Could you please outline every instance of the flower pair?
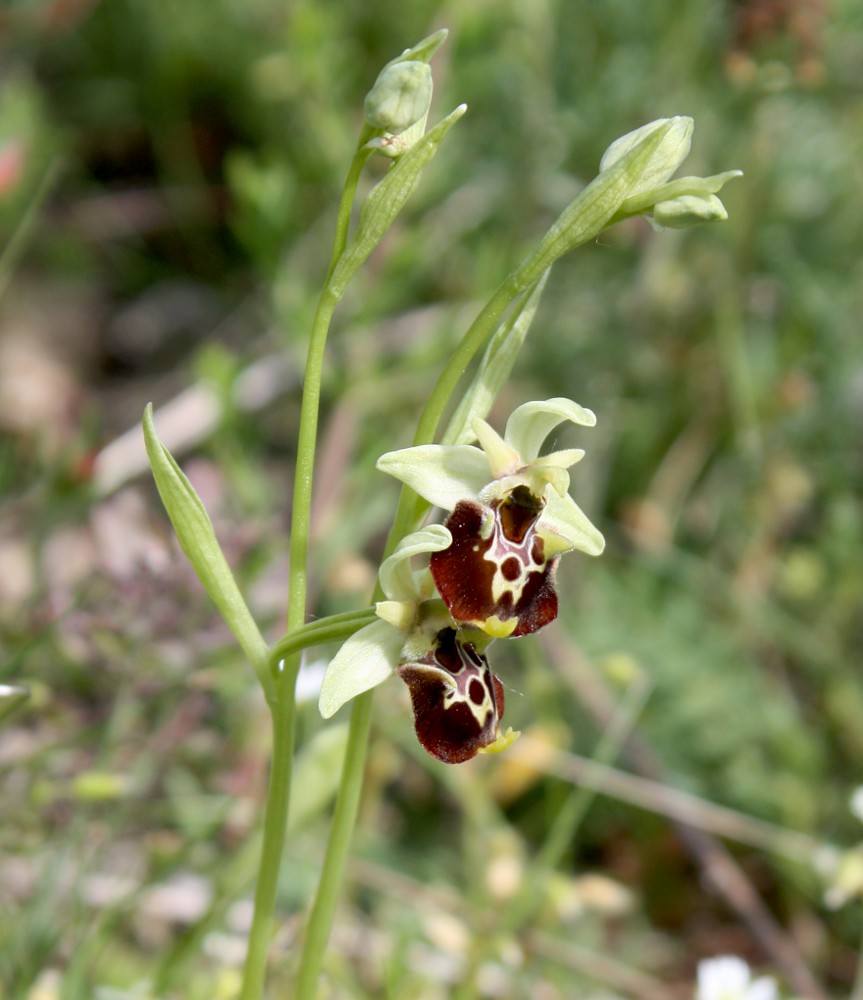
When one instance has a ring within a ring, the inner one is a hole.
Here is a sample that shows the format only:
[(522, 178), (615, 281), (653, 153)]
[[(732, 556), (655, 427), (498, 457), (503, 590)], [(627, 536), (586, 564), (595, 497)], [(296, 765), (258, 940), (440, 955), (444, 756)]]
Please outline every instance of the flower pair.
[[(479, 445), (428, 445), (387, 453), (378, 460), (378, 468), (396, 477), (435, 506), (451, 511), (444, 525), (430, 525), (406, 537), (380, 568), (381, 585), (387, 599), (376, 604), (377, 620), (347, 641), (328, 667), (319, 703), (324, 717), (329, 717), (345, 702), (397, 672), (409, 687), (418, 739), (430, 754), (451, 764), (507, 747), (517, 734), (499, 731), (504, 708), (504, 687), (490, 669), (484, 653), (493, 638), (521, 636), (536, 631), (556, 617), (559, 605), (553, 579), (560, 554), (575, 548), (595, 556), (605, 547), (602, 536), (568, 495), (569, 468), (584, 456), (579, 448), (539, 455), (546, 437), (564, 421), (593, 427), (595, 415), (568, 399), (556, 398), (522, 405), (512, 413), (502, 438), (482, 419), (473, 420), (472, 428)], [(410, 563), (416, 556), (428, 556), (428, 566), (415, 570)]]

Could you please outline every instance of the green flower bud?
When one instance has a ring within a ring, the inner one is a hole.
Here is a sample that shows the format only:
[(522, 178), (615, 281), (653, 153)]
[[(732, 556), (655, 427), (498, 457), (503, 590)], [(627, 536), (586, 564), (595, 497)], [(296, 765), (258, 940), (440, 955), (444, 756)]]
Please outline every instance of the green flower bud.
[(394, 134), (401, 133), (420, 120), (428, 113), (432, 94), (432, 74), (427, 62), (409, 60), (390, 64), (383, 69), (371, 90), (366, 96), (364, 104), (366, 122), (370, 127)]
[(626, 194), (628, 198), (635, 199), (638, 195), (664, 184), (675, 172), (689, 153), (694, 122), (690, 117), (678, 116), (671, 119), (660, 119), (649, 123), (615, 140), (604, 153), (600, 163), (600, 174), (608, 170), (650, 135), (660, 130), (663, 132), (661, 141), (635, 183)]

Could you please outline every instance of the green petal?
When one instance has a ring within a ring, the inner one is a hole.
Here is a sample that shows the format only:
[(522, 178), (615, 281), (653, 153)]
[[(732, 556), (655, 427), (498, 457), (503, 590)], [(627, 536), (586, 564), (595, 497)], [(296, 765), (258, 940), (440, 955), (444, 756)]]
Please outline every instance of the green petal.
[(452, 542), (452, 534), (442, 525), (434, 524), (406, 536), (399, 544), (393, 553), (382, 564), (379, 574), (382, 588), (387, 597), (394, 601), (401, 602), (416, 601), (419, 596), (416, 591), (410, 560), (413, 556), (445, 550)]
[(522, 456), (483, 419), (477, 417), (472, 423), (472, 429), (481, 447), (487, 456), (492, 476), (495, 480), (514, 473), (523, 465)]
[(590, 555), (599, 556), (605, 548), (605, 541), (602, 535), (581, 510), (569, 494), (562, 496), (553, 491), (549, 491), (546, 498), (546, 505), (538, 524), (538, 530), (546, 543), (546, 554), (550, 556), (571, 549), (576, 549)]
[(378, 617), (402, 632), (407, 633), (414, 623), (417, 613), (417, 604), (413, 601), (406, 601), (389, 600), (376, 602), (375, 612)]
[(584, 458), (585, 452), (583, 449), (562, 449), (564, 450), (555, 451), (534, 460), (531, 464), (534, 469), (550, 468), (567, 469), (576, 464)]
[(505, 440), (521, 454), (523, 464), (532, 463), (537, 457), (549, 433), (563, 422), (568, 421), (584, 426), (594, 426), (596, 422), (595, 413), (566, 398), (557, 397), (544, 401), (535, 401), (524, 404), (512, 412), (506, 427)]
[(395, 670), (404, 641), (404, 636), (385, 621), (377, 621), (365, 627), (346, 641), (330, 663), (324, 676), (319, 701), (319, 708), (323, 718), (328, 719), (344, 704), (358, 695), (375, 687), (387, 679)]
[(468, 445), (427, 445), (386, 453), (379, 458), (377, 464), (378, 469), (400, 480), (432, 504), (451, 511), (459, 500), (475, 497), (491, 478), (491, 472), (487, 458), (482, 450)]

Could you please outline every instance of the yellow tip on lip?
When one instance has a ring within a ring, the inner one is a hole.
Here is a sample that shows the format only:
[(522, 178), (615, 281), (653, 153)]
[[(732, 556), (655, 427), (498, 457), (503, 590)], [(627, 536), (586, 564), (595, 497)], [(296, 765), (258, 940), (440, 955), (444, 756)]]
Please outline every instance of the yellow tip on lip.
[(521, 735), (521, 731), (515, 731), (510, 727), (505, 734), (498, 733), (496, 740), (489, 745), (480, 749), (477, 753), (488, 754), (495, 754), (503, 752), (509, 748)]
[(494, 614), (481, 623), (480, 627), (488, 634), (496, 638), (504, 638), (509, 637), (518, 625), (518, 617), (510, 618), (504, 621)]

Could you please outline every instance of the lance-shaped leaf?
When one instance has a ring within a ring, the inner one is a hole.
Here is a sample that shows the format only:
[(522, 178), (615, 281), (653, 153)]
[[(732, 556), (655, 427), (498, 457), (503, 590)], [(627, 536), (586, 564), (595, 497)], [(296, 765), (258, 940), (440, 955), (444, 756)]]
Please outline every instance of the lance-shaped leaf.
[(147, 453), (157, 487), (182, 549), (190, 561), (199, 579), (252, 664), (268, 698), (273, 694), (274, 682), (268, 669), (268, 648), (242, 596), (218, 542), (210, 518), (188, 479), (158, 437), (153, 420), (152, 404), (148, 404), (144, 412), (143, 427)]
[(421, 172), (435, 155), (445, 135), (466, 110), (466, 105), (460, 105), (401, 156), (372, 190), (364, 202), (356, 232), (335, 267), (330, 280), (330, 291), (335, 298), (341, 297), (348, 283), (381, 240), (417, 185)]

